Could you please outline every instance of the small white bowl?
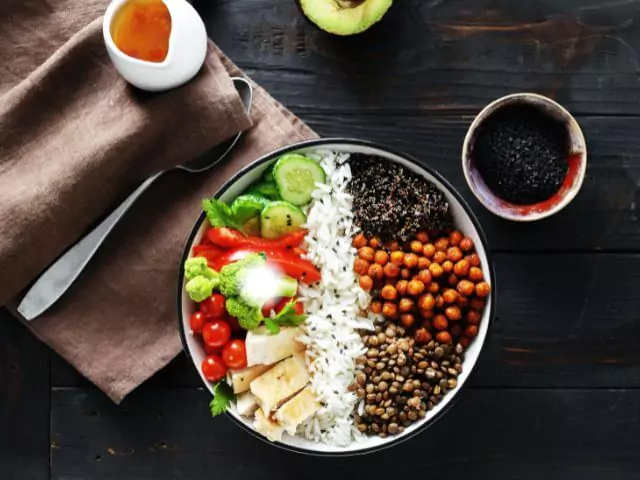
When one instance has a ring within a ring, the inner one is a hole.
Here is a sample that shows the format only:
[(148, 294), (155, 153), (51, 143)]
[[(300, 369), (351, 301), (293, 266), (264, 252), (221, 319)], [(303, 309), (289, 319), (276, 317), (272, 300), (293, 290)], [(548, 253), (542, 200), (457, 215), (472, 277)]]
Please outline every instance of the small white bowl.
[[(472, 192), (484, 207), (496, 215), (509, 220), (521, 222), (537, 221), (555, 214), (564, 208), (574, 199), (581, 187), (585, 176), (587, 161), (587, 151), (585, 138), (580, 127), (575, 119), (566, 109), (556, 102), (539, 94), (531, 93), (517, 93), (500, 98), (489, 104), (476, 116), (465, 137), (462, 152), (462, 165), (465, 178)], [(473, 151), (478, 132), (486, 120), (499, 109), (515, 105), (527, 105), (535, 107), (543, 113), (565, 125), (568, 133), (569, 145), (568, 170), (565, 179), (558, 192), (547, 200), (531, 205), (520, 205), (509, 202), (499, 197), (489, 188), (476, 168), (473, 156)]]
[(149, 91), (161, 91), (171, 89), (184, 84), (196, 75), (204, 63), (207, 50), (207, 36), (204, 24), (197, 12), (187, 0), (162, 0), (166, 6), (171, 17), (171, 29), (167, 56), (163, 62), (151, 62), (134, 58), (122, 52), (115, 44), (111, 34), (111, 26), (115, 16), (119, 10), (128, 0), (113, 0), (106, 10), (103, 21), (103, 35), (108, 54), (119, 73), (131, 84), (141, 89)]
[[(268, 167), (281, 155), (293, 152), (305, 153), (323, 150), (374, 155), (402, 165), (431, 182), (444, 193), (450, 205), (455, 226), (473, 240), (488, 282), (492, 287), (481, 321), (478, 335), (465, 352), (463, 371), (458, 378), (458, 385), (444, 396), (443, 400), (421, 420), (411, 425), (403, 433), (385, 438), (374, 436), (367, 437), (361, 442), (355, 442), (343, 448), (313, 442), (304, 438), (285, 434), (280, 442), (268, 442), (273, 445), (300, 453), (331, 456), (365, 454), (395, 445), (414, 436), (433, 423), (445, 413), (454, 402), (476, 366), (495, 314), (496, 302), (496, 289), (495, 276), (486, 240), (478, 221), (460, 194), (440, 175), (409, 156), (371, 142), (351, 139), (319, 139), (292, 145), (270, 153), (247, 166), (224, 184), (214, 196), (226, 202), (231, 201), (261, 176)], [(189, 318), (195, 310), (195, 305), (184, 291), (184, 262), (191, 254), (192, 246), (199, 244), (208, 226), (204, 214), (200, 214), (186, 244), (180, 266), (177, 297), (179, 329), (185, 351), (191, 359), (205, 386), (213, 393), (210, 383), (203, 377), (200, 367), (206, 355), (203, 345), (190, 331)], [(239, 415), (233, 403), (228, 414), (237, 424), (260, 439), (267, 440), (254, 429), (251, 419)]]

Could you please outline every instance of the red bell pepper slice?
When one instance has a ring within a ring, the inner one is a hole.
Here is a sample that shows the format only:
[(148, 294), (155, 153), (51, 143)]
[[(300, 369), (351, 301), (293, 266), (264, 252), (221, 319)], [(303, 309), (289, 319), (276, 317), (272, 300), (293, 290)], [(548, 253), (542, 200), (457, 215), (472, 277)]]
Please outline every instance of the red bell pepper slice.
[(304, 238), (307, 232), (302, 230), (290, 233), (278, 239), (267, 239), (260, 237), (245, 235), (237, 230), (224, 227), (220, 228), (212, 228), (207, 231), (207, 237), (210, 242), (219, 247), (225, 249), (235, 249), (243, 247), (272, 248), (279, 248), (296, 247), (300, 245)]
[(309, 284), (317, 282), (321, 279), (321, 274), (313, 264), (290, 251), (285, 249), (254, 247), (245, 247), (235, 250), (229, 251), (219, 257), (214, 263), (213, 268), (219, 271), (224, 265), (237, 261), (251, 253), (265, 253), (267, 260), (267, 264), (281, 270), (288, 275), (304, 283)]

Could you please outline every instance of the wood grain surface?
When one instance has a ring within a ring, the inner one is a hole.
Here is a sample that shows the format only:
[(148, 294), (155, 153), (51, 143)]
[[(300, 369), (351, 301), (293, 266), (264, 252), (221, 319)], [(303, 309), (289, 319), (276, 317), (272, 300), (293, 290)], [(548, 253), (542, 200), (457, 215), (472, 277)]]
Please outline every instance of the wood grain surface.
[[(403, 445), (374, 456), (324, 460), (282, 452), (249, 436), (225, 419), (210, 419), (206, 405), (209, 399), (188, 359), (183, 354), (117, 407), (3, 311), (0, 315), (0, 480), (81, 480), (244, 479), (343, 478), (384, 479), (390, 478), (640, 480), (640, 213), (640, 2), (629, 0), (397, 0), (385, 20), (368, 32), (352, 39), (326, 35), (301, 17), (292, 0), (194, 0), (213, 39), (237, 64), (321, 135), (353, 137), (377, 141), (413, 155), (425, 165), (442, 173), (467, 198), (487, 235), (495, 263), (498, 294), (497, 317), (477, 371), (451, 411), (425, 433)], [(590, 161), (583, 190), (567, 209), (552, 219), (532, 225), (509, 224), (485, 212), (465, 186), (460, 164), (461, 142), (474, 115), (492, 99), (517, 91), (534, 91), (554, 97), (572, 111), (586, 134)]]

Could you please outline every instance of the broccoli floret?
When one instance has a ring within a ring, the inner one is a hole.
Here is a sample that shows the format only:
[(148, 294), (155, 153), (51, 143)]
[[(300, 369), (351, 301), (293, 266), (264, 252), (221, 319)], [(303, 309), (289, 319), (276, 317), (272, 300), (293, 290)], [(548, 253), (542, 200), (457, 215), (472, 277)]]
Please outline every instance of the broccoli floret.
[(225, 296), (238, 296), (242, 290), (242, 286), (248, 272), (255, 268), (260, 268), (266, 266), (266, 255), (256, 253), (250, 254), (235, 262), (224, 266), (220, 271), (220, 291)]
[(196, 276), (187, 282), (185, 289), (191, 299), (196, 302), (201, 302), (212, 295), (214, 289), (219, 283), (217, 279), (213, 280), (205, 277), (206, 276)]
[(227, 297), (234, 296), (240, 297), (248, 305), (260, 308), (270, 299), (274, 297), (292, 297), (296, 294), (298, 284), (296, 279), (277, 273), (266, 267), (266, 257), (262, 254), (251, 254), (238, 261), (222, 268), (220, 272), (220, 292)]
[(237, 319), (240, 326), (246, 330), (252, 330), (258, 327), (264, 318), (260, 308), (248, 305), (240, 297), (230, 297), (226, 299), (225, 305), (228, 313)]
[(219, 280), (219, 273), (213, 269), (209, 267), (206, 258), (200, 257), (193, 257), (186, 260), (184, 266), (185, 276), (188, 281), (198, 276), (202, 276), (209, 279), (215, 280)]

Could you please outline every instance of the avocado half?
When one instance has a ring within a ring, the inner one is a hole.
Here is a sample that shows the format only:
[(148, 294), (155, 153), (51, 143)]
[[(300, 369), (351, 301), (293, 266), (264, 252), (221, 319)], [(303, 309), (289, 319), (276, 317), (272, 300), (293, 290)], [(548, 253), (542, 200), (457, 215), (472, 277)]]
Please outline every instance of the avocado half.
[(392, 5), (393, 0), (297, 0), (303, 13), (307, 18), (321, 29), (330, 33), (343, 36), (357, 34), (363, 32), (380, 20)]

